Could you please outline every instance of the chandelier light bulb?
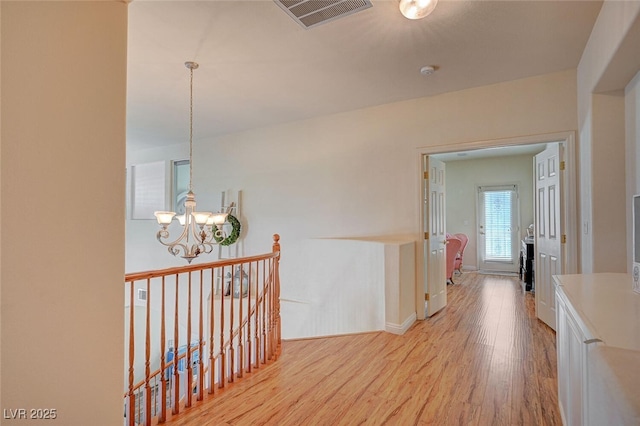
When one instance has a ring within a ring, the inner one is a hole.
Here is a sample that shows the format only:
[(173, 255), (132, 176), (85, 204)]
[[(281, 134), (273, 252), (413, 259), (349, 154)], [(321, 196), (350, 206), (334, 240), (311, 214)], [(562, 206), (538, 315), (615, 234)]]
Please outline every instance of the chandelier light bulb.
[(214, 213), (210, 215), (207, 221), (207, 225), (211, 226), (215, 225), (218, 229), (221, 229), (221, 227), (226, 221), (228, 214), (223, 212), (219, 212), (221, 213)]
[(161, 211), (156, 211), (154, 214), (156, 217), (158, 224), (163, 225), (167, 225), (171, 223), (173, 218), (174, 217), (176, 213), (175, 212)]
[(209, 212), (192, 212), (192, 215), (197, 225), (204, 225), (208, 222), (208, 218), (213, 214)]
[(435, 8), (438, 0), (400, 0), (399, 4), (399, 8), (403, 16), (409, 19), (415, 20), (424, 18), (430, 14)]

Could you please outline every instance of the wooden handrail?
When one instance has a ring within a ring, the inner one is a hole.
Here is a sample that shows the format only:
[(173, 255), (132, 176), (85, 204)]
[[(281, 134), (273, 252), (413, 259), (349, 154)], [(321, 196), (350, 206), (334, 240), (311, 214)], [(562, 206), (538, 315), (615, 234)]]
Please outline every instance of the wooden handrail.
[(233, 259), (225, 259), (207, 263), (168, 268), (164, 269), (130, 273), (125, 275), (125, 282), (137, 281), (166, 276), (208, 269), (211, 269), (224, 267), (264, 260), (279, 258), (280, 252), (278, 251), (265, 254)]
[[(277, 358), (280, 349), (279, 270), (280, 249), (279, 236), (275, 234), (271, 253), (235, 259), (225, 259), (207, 263), (126, 274), (123, 282), (128, 285), (129, 305), (127, 314), (129, 339), (128, 388), (124, 394), (126, 423), (132, 426), (138, 424), (152, 425), (165, 422), (193, 405), (193, 396), (200, 401), (214, 396), (216, 386), (221, 388), (237, 379), (241, 379), (254, 368)], [(136, 313), (135, 288), (146, 291), (146, 298), (143, 302), (144, 312)], [(173, 322), (173, 342), (167, 350), (166, 329)], [(170, 301), (171, 293), (166, 292), (166, 285), (175, 285), (174, 304)], [(159, 310), (160, 318), (151, 314)], [(211, 303), (204, 303), (208, 296)], [(136, 327), (136, 314), (139, 322)]]

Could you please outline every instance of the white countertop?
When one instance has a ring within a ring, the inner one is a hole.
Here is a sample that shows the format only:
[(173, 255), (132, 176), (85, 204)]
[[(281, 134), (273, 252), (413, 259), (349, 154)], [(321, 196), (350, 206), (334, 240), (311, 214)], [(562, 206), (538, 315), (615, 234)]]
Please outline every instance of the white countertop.
[(559, 290), (568, 300), (584, 322), (594, 338), (600, 339), (607, 346), (631, 350), (640, 351), (640, 295), (632, 291), (632, 276), (627, 274), (613, 273), (599, 273), (595, 274), (561, 275), (553, 277)]

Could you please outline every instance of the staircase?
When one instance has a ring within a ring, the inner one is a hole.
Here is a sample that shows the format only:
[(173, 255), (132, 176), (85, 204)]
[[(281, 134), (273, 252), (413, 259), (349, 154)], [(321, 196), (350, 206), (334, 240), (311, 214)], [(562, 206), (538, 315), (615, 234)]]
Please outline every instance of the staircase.
[(274, 234), (272, 252), (260, 255), (168, 269), (127, 274), (124, 281), (126, 290), (125, 311), (127, 357), (125, 369), (124, 425), (148, 425), (161, 424), (187, 410), (197, 402), (214, 397), (217, 389), (223, 388), (263, 365), (278, 358), (281, 342), (279, 261), (280, 257), (279, 236)]

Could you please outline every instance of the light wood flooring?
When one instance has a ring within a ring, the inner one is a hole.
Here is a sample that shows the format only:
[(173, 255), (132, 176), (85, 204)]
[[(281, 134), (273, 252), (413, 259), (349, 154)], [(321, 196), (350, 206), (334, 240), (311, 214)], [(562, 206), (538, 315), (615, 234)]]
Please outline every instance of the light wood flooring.
[(230, 386), (210, 400), (202, 403), (168, 424), (206, 426), (223, 425), (561, 425), (557, 402), (555, 333), (536, 319), (533, 294), (523, 294), (517, 278), (466, 273), (448, 288), (448, 306), (429, 320), (417, 322), (402, 336), (381, 332), (307, 340), (285, 341), (280, 359)]

